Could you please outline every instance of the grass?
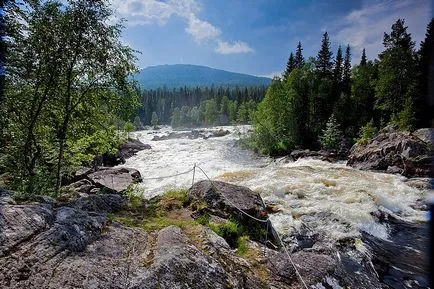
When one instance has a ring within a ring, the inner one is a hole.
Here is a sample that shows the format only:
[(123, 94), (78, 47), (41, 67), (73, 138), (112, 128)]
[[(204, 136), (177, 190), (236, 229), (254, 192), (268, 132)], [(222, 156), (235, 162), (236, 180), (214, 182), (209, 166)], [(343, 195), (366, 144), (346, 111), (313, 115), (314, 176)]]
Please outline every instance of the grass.
[(125, 193), (127, 197), (127, 202), (122, 210), (116, 213), (107, 215), (111, 222), (119, 222), (128, 227), (139, 227), (148, 232), (159, 230), (172, 225), (185, 229), (196, 224), (196, 222), (185, 213), (185, 208), (189, 203), (186, 190), (172, 190), (167, 192), (163, 195), (147, 200), (143, 198), (143, 192), (136, 186), (131, 186)]

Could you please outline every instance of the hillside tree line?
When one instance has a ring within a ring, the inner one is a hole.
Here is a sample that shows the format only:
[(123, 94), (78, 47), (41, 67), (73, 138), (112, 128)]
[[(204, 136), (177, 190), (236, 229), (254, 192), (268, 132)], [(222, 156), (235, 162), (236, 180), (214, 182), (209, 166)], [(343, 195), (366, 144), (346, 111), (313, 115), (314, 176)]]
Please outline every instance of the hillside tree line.
[(433, 20), (429, 23), (425, 40), (421, 44), (418, 52), (403, 19), (399, 19), (392, 25), (390, 33), (384, 33), (383, 41), (384, 49), (376, 60), (369, 60), (364, 49), (360, 60), (353, 66), (351, 62), (351, 45), (344, 47), (339, 46), (334, 57), (328, 33), (323, 34), (320, 48), (316, 57), (303, 57), (301, 42), (297, 46), (295, 54), (291, 52), (283, 76), (274, 78), (263, 101), (259, 104), (253, 120), (254, 134), (251, 145), (261, 152), (269, 154), (283, 154), (295, 149), (304, 148), (337, 150), (350, 144), (356, 140), (364, 141), (374, 136), (377, 131), (387, 125), (391, 125), (402, 130), (412, 131), (416, 128), (430, 126), (433, 118), (432, 88), (430, 89), (429, 73), (433, 68), (434, 39)]
[(174, 127), (194, 127), (218, 125), (228, 125), (238, 123), (244, 124), (249, 123), (258, 103), (264, 98), (266, 91), (266, 87), (262, 86), (252, 87), (196, 87), (195, 88), (183, 87), (176, 89), (161, 88), (154, 90), (143, 90), (141, 93), (141, 106), (138, 110), (133, 122), (136, 129), (140, 129), (145, 125), (154, 125), (158, 124), (171, 125)]

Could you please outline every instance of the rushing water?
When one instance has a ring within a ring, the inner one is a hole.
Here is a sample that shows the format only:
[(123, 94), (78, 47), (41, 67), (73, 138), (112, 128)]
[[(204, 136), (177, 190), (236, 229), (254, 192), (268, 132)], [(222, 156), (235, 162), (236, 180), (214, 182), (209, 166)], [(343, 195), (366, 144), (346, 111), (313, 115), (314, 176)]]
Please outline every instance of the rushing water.
[[(258, 156), (251, 151), (240, 148), (237, 144), (239, 137), (250, 128), (244, 125), (243, 127), (222, 127), (233, 132), (227, 136), (205, 139), (172, 139), (160, 141), (151, 141), (154, 136), (167, 135), (172, 129), (166, 128), (156, 131), (139, 131), (133, 135), (143, 142), (151, 145), (152, 149), (139, 152), (137, 155), (127, 160), (125, 166), (139, 169), (144, 180), (141, 186), (144, 192), (144, 197), (151, 197), (176, 187), (187, 187), (191, 185), (193, 174), (192, 172), (168, 178), (154, 179), (190, 171), (195, 164), (203, 169), (210, 178), (246, 186), (261, 193), (265, 202), (277, 206), (280, 211), (270, 217), (276, 229), (286, 234), (299, 230), (303, 226), (327, 238), (336, 240), (345, 237), (359, 237), (362, 230), (384, 240), (388, 239), (388, 225), (377, 223), (371, 213), (381, 210), (401, 219), (411, 221), (423, 221), (427, 219), (426, 212), (415, 209), (415, 204), (426, 197), (427, 192), (415, 189), (406, 185), (404, 177), (389, 174), (361, 171), (350, 168), (343, 163), (331, 163), (310, 159), (301, 159), (295, 162), (286, 163), (281, 160), (275, 160)], [(195, 180), (206, 179), (201, 173), (196, 171)]]

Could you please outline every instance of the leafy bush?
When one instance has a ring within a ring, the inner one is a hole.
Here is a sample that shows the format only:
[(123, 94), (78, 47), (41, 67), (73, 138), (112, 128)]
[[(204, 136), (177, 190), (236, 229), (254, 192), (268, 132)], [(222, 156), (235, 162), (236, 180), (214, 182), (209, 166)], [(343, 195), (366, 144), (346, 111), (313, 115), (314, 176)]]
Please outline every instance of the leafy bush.
[(238, 245), (238, 238), (246, 234), (247, 230), (235, 220), (230, 220), (222, 224), (209, 224), (209, 227), (220, 236), (226, 240), (229, 245), (233, 248), (237, 247)]
[(355, 140), (360, 143), (365, 143), (371, 139), (375, 137), (378, 132), (378, 130), (374, 125), (372, 118), (370, 122), (360, 128), (359, 137)]

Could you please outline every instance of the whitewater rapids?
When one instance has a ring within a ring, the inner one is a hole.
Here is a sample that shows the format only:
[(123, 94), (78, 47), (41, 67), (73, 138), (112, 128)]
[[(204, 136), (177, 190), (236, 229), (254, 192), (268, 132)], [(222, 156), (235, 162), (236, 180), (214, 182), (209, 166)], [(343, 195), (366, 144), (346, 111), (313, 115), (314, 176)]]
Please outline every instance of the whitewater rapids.
[[(257, 155), (251, 151), (239, 147), (238, 140), (251, 128), (248, 126), (211, 128), (228, 130), (232, 133), (225, 136), (206, 139), (171, 139), (152, 142), (152, 137), (166, 135), (173, 130), (167, 126), (161, 129), (135, 132), (132, 137), (152, 146), (152, 149), (142, 151), (128, 160), (123, 166), (138, 169), (145, 180), (139, 185), (143, 192), (143, 197), (148, 198), (158, 195), (175, 188), (188, 188), (192, 182), (193, 172), (167, 178), (158, 178), (182, 173), (191, 170), (195, 164), (203, 169), (210, 178), (244, 186), (260, 193), (265, 202), (277, 206), (279, 212), (270, 216), (273, 225), (281, 233), (288, 234), (306, 227), (326, 238), (334, 240), (348, 237), (357, 238), (364, 231), (376, 237), (388, 240), (388, 226), (375, 221), (372, 213), (382, 211), (409, 222), (422, 222), (427, 220), (427, 212), (419, 210), (417, 204), (424, 200), (428, 192), (410, 187), (404, 182), (406, 178), (398, 175), (361, 171), (348, 167), (343, 163), (331, 163), (310, 159), (301, 159), (295, 162), (284, 163), (281, 159), (275, 160)], [(195, 181), (206, 179), (200, 171), (196, 170)]]

